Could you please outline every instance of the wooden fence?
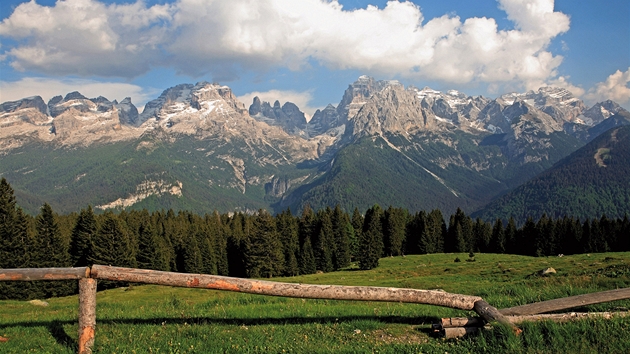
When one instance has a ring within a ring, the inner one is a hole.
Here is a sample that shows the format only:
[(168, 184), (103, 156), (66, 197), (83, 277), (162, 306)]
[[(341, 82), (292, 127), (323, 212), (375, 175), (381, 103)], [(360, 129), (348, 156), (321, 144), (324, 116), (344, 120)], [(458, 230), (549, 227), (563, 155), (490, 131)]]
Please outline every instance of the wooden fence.
[[(317, 285), (276, 282), (211, 275), (179, 273), (96, 265), (89, 268), (36, 268), (0, 269), (0, 281), (76, 280), (79, 282), (78, 353), (91, 353), (94, 342), (96, 322), (96, 297), (97, 279), (116, 281), (219, 290), (265, 295), (299, 298), (364, 301), (400, 302), (433, 305), (465, 310), (473, 310), (481, 317), (475, 318), (462, 318), (442, 319), (442, 323), (435, 326), (447, 336), (455, 336), (473, 332), (478, 328), (488, 323), (497, 322), (511, 326), (517, 335), (521, 330), (514, 324), (526, 320), (536, 320), (531, 315), (560, 310), (586, 305), (630, 298), (630, 288), (553, 300), (498, 310), (490, 305), (480, 297), (429, 290), (359, 286)], [(572, 316), (577, 319), (587, 316)]]

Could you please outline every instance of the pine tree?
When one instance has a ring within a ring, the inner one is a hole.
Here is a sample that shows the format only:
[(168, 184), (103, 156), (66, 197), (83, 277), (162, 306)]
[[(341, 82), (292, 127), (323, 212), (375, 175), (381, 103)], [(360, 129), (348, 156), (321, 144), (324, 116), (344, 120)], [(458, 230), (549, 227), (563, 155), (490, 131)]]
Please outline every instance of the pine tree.
[(70, 247), (70, 251), (73, 267), (81, 267), (88, 266), (88, 257), (91, 251), (92, 245), (92, 238), (97, 229), (96, 218), (90, 205), (87, 210), (83, 209), (80, 212), (72, 232)]
[(214, 236), (214, 242), (213, 246), (216, 262), (217, 274), (225, 276), (229, 275), (229, 267), (227, 249), (227, 237), (225, 227), (219, 213), (215, 210), (212, 215), (206, 215), (206, 224), (210, 233)]
[[(21, 268), (36, 267), (31, 257), (37, 250), (34, 244), (34, 237), (31, 235), (29, 225), (29, 217), (16, 205), (12, 189), (4, 178), (0, 182), (0, 268)], [(40, 287), (36, 282), (0, 282), (0, 299), (29, 299), (44, 296), (41, 287), (41, 282), (39, 282)]]
[(290, 208), (278, 215), (276, 219), (277, 228), (283, 248), (284, 260), (284, 270), (283, 274), (287, 276), (294, 276), (300, 273), (298, 262), (299, 246), (299, 228), (298, 221), (291, 213)]
[(332, 224), (335, 246), (333, 250), (333, 268), (336, 270), (346, 267), (350, 264), (351, 257), (350, 246), (350, 241), (353, 237), (354, 230), (347, 214), (341, 210), (338, 204), (334, 210), (332, 216)]
[(385, 254), (391, 256), (398, 256), (403, 254), (403, 245), (405, 241), (405, 232), (408, 216), (406, 210), (399, 208), (394, 208), (391, 206), (384, 212), (384, 238)]
[(92, 251), (88, 259), (89, 264), (96, 264), (135, 268), (137, 265), (126, 227), (114, 213), (108, 210), (103, 216), (97, 231), (92, 238), (93, 243)]
[[(71, 261), (69, 253), (69, 242), (63, 238), (55, 219), (52, 208), (46, 202), (42, 207), (36, 221), (36, 246), (38, 251), (35, 255), (33, 264), (39, 267), (45, 268), (52, 267), (71, 267)], [(67, 282), (46, 282), (42, 284), (40, 289), (43, 289), (46, 297), (59, 296), (63, 296), (71, 294), (76, 286), (74, 282)]]
[(142, 269), (150, 269), (168, 271), (169, 269), (169, 258), (166, 250), (167, 246), (163, 244), (154, 227), (147, 211), (143, 209), (138, 231), (138, 252), (136, 256), (138, 267)]
[(433, 209), (426, 217), (420, 238), (420, 252), (424, 254), (435, 253), (440, 253), (445, 251), (445, 244), (446, 226), (441, 211), (438, 209)]
[(381, 207), (375, 204), (372, 208), (368, 209), (365, 216), (364, 225), (359, 242), (359, 249), (358, 260), (359, 268), (363, 270), (369, 270), (377, 267), (379, 263), (379, 259), (383, 253), (383, 231), (381, 218), (383, 213)]
[(261, 209), (253, 221), (251, 235), (247, 248), (246, 260), (248, 276), (253, 278), (278, 276), (282, 274), (283, 262), (282, 246), (276, 228), (275, 221), (271, 215), (265, 210)]
[(300, 274), (312, 274), (316, 273), (317, 268), (314, 255), (310, 237), (306, 237), (300, 251), (299, 263), (300, 269)]
[(502, 221), (499, 217), (495, 223), (492, 229), (491, 244), (489, 250), (494, 253), (505, 253), (506, 246), (505, 248), (506, 241), (505, 232)]
[[(493, 236), (493, 230), (492, 225), (484, 221), (479, 218), (477, 218), (473, 227), (473, 235), (474, 233), (473, 243), (475, 246), (473, 247), (475, 252), (496, 252), (494, 241), (492, 240)], [(503, 239), (503, 248), (505, 242)], [(503, 251), (499, 253), (503, 253)]]
[(364, 219), (356, 206), (352, 215), (351, 222), (354, 232), (354, 237), (350, 241), (350, 248), (351, 260), (356, 260), (359, 252), (359, 240), (361, 236), (363, 225)]
[(52, 208), (46, 202), (42, 207), (36, 221), (37, 241), (37, 245), (39, 249), (37, 260), (38, 267), (71, 267), (71, 262), (68, 250), (70, 245), (63, 238), (55, 219)]
[(544, 212), (536, 225), (536, 238), (535, 236), (536, 254), (538, 256), (547, 256), (555, 254), (555, 239), (554, 224), (553, 220), (549, 219)]
[(22, 252), (20, 250), (21, 246), (19, 242), (19, 238), (16, 234), (17, 222), (17, 207), (14, 195), (14, 191), (4, 177), (0, 181), (0, 268), (18, 268), (23, 262), (19, 256)]
[(512, 254), (516, 254), (517, 244), (517, 230), (516, 223), (513, 217), (508, 218), (508, 223), (505, 229), (506, 249), (505, 253)]
[(318, 213), (318, 231), (316, 234), (314, 245), (314, 253), (316, 261), (317, 269), (326, 272), (334, 271), (333, 259), (334, 235), (333, 236), (332, 222), (330, 216), (331, 210), (328, 208), (319, 212)]
[(459, 208), (458, 208), (455, 215), (451, 216), (447, 233), (447, 239), (445, 243), (445, 248), (446, 252), (468, 252), (473, 250), (473, 224), (471, 219)]
[[(181, 253), (181, 264), (180, 271), (186, 273), (190, 273), (195, 274), (204, 273), (204, 262), (198, 241), (198, 236), (193, 233), (189, 233), (184, 237), (183, 241)], [(206, 245), (202, 245), (203, 248)]]
[(229, 229), (229, 234), (227, 238), (227, 254), (229, 275), (235, 277), (247, 277), (245, 260), (246, 248), (246, 237), (244, 233), (245, 216), (241, 213), (235, 213), (229, 221), (228, 225)]

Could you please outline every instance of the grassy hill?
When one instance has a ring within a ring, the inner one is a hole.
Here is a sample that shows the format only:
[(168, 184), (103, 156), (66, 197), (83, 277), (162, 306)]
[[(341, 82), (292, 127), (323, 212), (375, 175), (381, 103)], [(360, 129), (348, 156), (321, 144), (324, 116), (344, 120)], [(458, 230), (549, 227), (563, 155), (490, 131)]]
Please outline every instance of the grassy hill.
[[(100, 292), (97, 296), (97, 327), (95, 353), (235, 353), (248, 352), (271, 353), (324, 353), (329, 352), (378, 353), (506, 353), (575, 352), (620, 353), (630, 351), (630, 318), (607, 320), (589, 320), (559, 325), (554, 323), (522, 324), (523, 334), (517, 338), (507, 329), (498, 327), (476, 336), (458, 340), (445, 340), (433, 337), (429, 325), (438, 318), (452, 316), (466, 316), (468, 312), (424, 305), (280, 298), (204, 290), (149, 286), (133, 286)], [(449, 292), (482, 296), (491, 304), (499, 308), (566, 296), (630, 286), (630, 252), (542, 258), (477, 253), (475, 262), (454, 262), (455, 257), (468, 258), (466, 254), (441, 254), (387, 258), (381, 259), (381, 266), (371, 271), (348, 270), (339, 272), (278, 279), (282, 281), (321, 284), (362, 285), (442, 289)], [(75, 353), (77, 333), (77, 296), (47, 300), (50, 306), (44, 307), (21, 301), (0, 301), (0, 336), (8, 338), (8, 342), (0, 344), (0, 351), (4, 353), (42, 352)], [(630, 300), (591, 306), (577, 310), (604, 311), (630, 307)], [(534, 274), (545, 267), (554, 267), (558, 273), (550, 277), (539, 277)]]

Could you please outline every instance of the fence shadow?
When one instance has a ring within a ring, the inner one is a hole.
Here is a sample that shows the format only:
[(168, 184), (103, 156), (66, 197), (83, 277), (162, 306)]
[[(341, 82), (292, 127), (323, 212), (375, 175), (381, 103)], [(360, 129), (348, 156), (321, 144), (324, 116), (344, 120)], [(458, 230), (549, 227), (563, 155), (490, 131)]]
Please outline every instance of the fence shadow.
[[(214, 325), (212, 324), (233, 326), (288, 325), (329, 324), (369, 320), (375, 321), (388, 324), (392, 323), (396, 324), (419, 325), (430, 324), (440, 319), (438, 317), (424, 316), (417, 317), (405, 316), (338, 316), (304, 317), (262, 318), (224, 318), (202, 316), (198, 317), (168, 317), (115, 319), (111, 318), (97, 318), (98, 325), (115, 324), (158, 325)], [(54, 338), (61, 344), (67, 346), (74, 341), (65, 331), (63, 325), (76, 325), (76, 321), (72, 320), (60, 321), (54, 320), (52, 321), (39, 321), (17, 322), (6, 324), (0, 324), (0, 329), (16, 327), (46, 327)]]

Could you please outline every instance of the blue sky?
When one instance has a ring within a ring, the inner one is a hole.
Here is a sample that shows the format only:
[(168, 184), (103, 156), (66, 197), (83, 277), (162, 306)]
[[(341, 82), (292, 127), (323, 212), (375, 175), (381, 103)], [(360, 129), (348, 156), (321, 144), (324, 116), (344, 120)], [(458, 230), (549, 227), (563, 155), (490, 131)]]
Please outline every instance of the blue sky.
[(165, 89), (180, 83), (193, 83), (204, 80), (228, 85), (248, 106), (254, 94), (268, 100), (292, 101), (308, 113), (329, 103), (337, 104), (348, 84), (364, 73), (380, 79), (397, 79), (406, 85), (427, 86), (440, 90), (456, 89), (468, 94), (493, 97), (506, 92), (523, 91), (549, 85), (566, 87), (590, 104), (610, 98), (630, 109), (630, 1), (624, 0), (417, 0), (406, 2), (375, 0), (149, 0), (142, 2), (127, 0), (37, 0), (31, 3), (18, 0), (2, 0), (0, 8), (0, 103), (38, 94), (47, 100), (55, 95), (77, 90), (90, 97), (101, 95), (113, 100), (129, 96), (140, 107)]

